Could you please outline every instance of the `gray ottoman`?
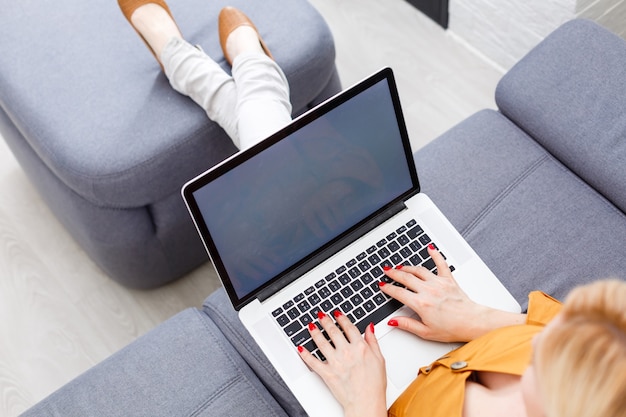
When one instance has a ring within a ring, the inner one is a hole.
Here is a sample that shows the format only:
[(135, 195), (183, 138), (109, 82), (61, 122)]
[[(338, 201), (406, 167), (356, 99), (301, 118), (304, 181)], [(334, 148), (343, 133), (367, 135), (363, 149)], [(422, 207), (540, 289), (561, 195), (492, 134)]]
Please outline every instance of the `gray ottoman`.
[[(180, 185), (237, 151), (232, 142), (220, 127), (208, 120), (204, 112), (189, 99), (173, 91), (154, 59), (122, 15), (115, 1), (97, 2), (74, 0), (59, 0), (54, 2), (8, 2), (0, 15), (0, 51), (0, 131), (23, 168), (51, 209), (88, 254), (111, 278), (129, 287), (147, 288), (161, 285), (177, 278), (204, 262), (207, 258), (180, 197)], [(334, 46), (331, 33), (319, 13), (305, 0), (266, 0), (262, 2), (210, 0), (172, 0), (169, 5), (184, 35), (229, 70), (220, 50), (217, 28), (217, 14), (223, 6), (232, 5), (241, 9), (252, 18), (289, 80), (294, 113), (299, 114), (340, 90), (340, 85), (334, 62)]]

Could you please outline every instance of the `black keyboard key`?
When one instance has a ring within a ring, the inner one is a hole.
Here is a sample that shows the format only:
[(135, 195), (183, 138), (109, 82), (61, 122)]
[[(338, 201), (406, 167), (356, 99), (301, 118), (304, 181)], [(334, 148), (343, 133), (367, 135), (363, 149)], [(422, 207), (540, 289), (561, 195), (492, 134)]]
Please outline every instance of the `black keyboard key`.
[(329, 282), (336, 277), (336, 273), (332, 272), (333, 273), (328, 274), (325, 278), (326, 281)]
[(307, 302), (309, 301), (304, 300), (297, 305), (298, 309), (303, 313), (307, 311), (311, 308), (311, 305)]
[(395, 240), (387, 245), (387, 247), (391, 253), (394, 253), (400, 249), (400, 246)]
[(335, 281), (331, 281), (328, 286), (330, 288), (331, 292), (337, 292), (341, 287), (341, 286), (338, 281), (334, 280)]
[(376, 246), (374, 245), (372, 246), (371, 246), (366, 250), (367, 254), (371, 254), (375, 252), (376, 250)]
[(401, 256), (405, 258), (409, 258), (411, 256), (412, 252), (408, 247), (405, 247), (401, 249), (399, 253), (400, 253)]
[(363, 273), (369, 270), (371, 267), (370, 263), (367, 261), (365, 260), (361, 262), (358, 266), (361, 272)]
[(337, 294), (333, 294), (330, 298), (331, 302), (336, 306), (340, 304), (343, 300), (342, 296), (340, 294), (336, 293)]
[(346, 274), (344, 274), (339, 277), (339, 281), (342, 285), (346, 285), (351, 281), (350, 277)]
[(350, 276), (350, 277), (354, 279), (354, 278), (358, 277), (361, 273), (360, 269), (358, 267), (354, 267), (348, 271), (348, 273)]
[(292, 341), (295, 346), (303, 345), (309, 338), (310, 340), (310, 333), (308, 329), (309, 328), (307, 328), (296, 334), (292, 337), (291, 338)]
[(318, 317), (318, 313), (322, 311), (320, 307), (318, 306), (316, 306), (312, 308), (310, 312), (310, 315), (315, 318), (316, 317)]
[(315, 290), (316, 289), (312, 286), (310, 287), (309, 287), (304, 291), (305, 295), (309, 295), (312, 294)]
[(415, 266), (419, 265), (422, 261), (422, 258), (418, 255), (417, 254), (409, 258), (410, 263)]
[(287, 336), (290, 337), (294, 335), (299, 332), (302, 328), (302, 325), (297, 321), (295, 321), (288, 325), (289, 326), (284, 327), (284, 330)]
[(392, 253), (386, 248), (381, 248), (377, 253), (381, 258), (382, 259), (386, 258)]
[(392, 298), (388, 303), (384, 304), (377, 309), (376, 309), (369, 315), (365, 317), (359, 322), (355, 325), (360, 331), (362, 334), (370, 323), (376, 324), (378, 323), (401, 307), (402, 303)]
[(397, 241), (400, 246), (404, 246), (408, 244), (410, 242), (409, 238), (405, 235), (402, 235), (398, 237)]
[(305, 298), (305, 295), (302, 293), (294, 297), (293, 301), (296, 303), (300, 302), (301, 301)]
[(319, 281), (315, 283), (315, 287), (318, 288), (322, 287), (325, 283), (324, 280), (319, 280)]
[(424, 233), (423, 229), (418, 225), (410, 229), (409, 230), (407, 233), (408, 237), (412, 239), (414, 239)]
[(384, 303), (387, 299), (385, 295), (381, 293), (379, 293), (375, 295), (372, 300), (378, 305), (380, 305)]
[(283, 305), (283, 309), (287, 310), (288, 309), (294, 305), (294, 302), (290, 300), (291, 301), (289, 301), (284, 304)]
[(283, 309), (279, 307), (280, 308), (278, 308), (272, 312), (273, 317), (276, 317), (280, 315), (283, 311)]
[(419, 237), (419, 241), (424, 245), (426, 245), (431, 242), (431, 241), (430, 237), (426, 234), (423, 235)]
[(327, 301), (322, 302), (320, 306), (321, 310), (327, 313), (331, 311), (334, 307), (335, 305), (329, 300), (325, 300)]
[(346, 266), (349, 268), (354, 266), (355, 264), (356, 266), (357, 261), (354, 259), (352, 259), (346, 263)]
[(373, 277), (376, 278), (377, 278), (383, 275), (384, 272), (383, 271), (380, 267), (376, 266), (377, 267), (373, 267), (370, 272)]
[(396, 230), (396, 233), (399, 235), (403, 233), (407, 230), (407, 227), (406, 226), (402, 226)]
[(376, 246), (380, 248), (384, 246), (387, 242), (386, 239), (383, 239), (377, 242)]
[(365, 287), (360, 293), (363, 298), (366, 299), (370, 298), (373, 294), (372, 290), (368, 287)]
[(394, 266), (397, 265), (401, 264), (403, 259), (401, 255), (397, 254), (395, 254), (391, 256), (390, 261)]
[(422, 259), (427, 259), (431, 256), (428, 253), (428, 252), (427, 248), (425, 248), (419, 251), (419, 255), (420, 255)]
[(409, 228), (410, 228), (416, 224), (416, 220), (413, 219), (411, 220), (405, 225)]
[(315, 305), (319, 303), (321, 301), (321, 297), (317, 294), (312, 294), (311, 296), (307, 298), (307, 300), (311, 305)]
[(353, 305), (348, 301), (346, 301), (340, 305), (340, 308), (343, 313), (347, 313), (351, 311), (353, 309)]
[(294, 307), (287, 311), (287, 315), (293, 320), (297, 318), (300, 314), (300, 312)]
[(277, 321), (280, 326), (283, 327), (290, 323), (290, 319), (284, 314), (276, 318)]
[(347, 298), (349, 297), (354, 293), (352, 289), (348, 286), (341, 289), (341, 294), (345, 297), (343, 298)]
[(344, 266), (339, 267), (336, 271), (335, 271), (337, 275), (339, 275), (346, 271), (348, 269)]
[(324, 299), (331, 295), (331, 291), (327, 288), (329, 287), (323, 287), (319, 289), (318, 294), (322, 299)]
[(364, 252), (363, 252), (356, 256), (357, 261), (361, 261), (365, 259), (367, 256), (368, 255)]
[(395, 266), (389, 260), (385, 260), (380, 265), (379, 264), (380, 268), (385, 269), (385, 267), (389, 268), (393, 268)]
[(359, 320), (365, 316), (366, 314), (365, 310), (361, 307), (357, 307), (352, 313), (357, 320)]
[(434, 268), (435, 268), (435, 262), (431, 259), (433, 258), (428, 258), (423, 264), (422, 262), (422, 266), (423, 266), (428, 269), (431, 270)]
[(378, 264), (381, 260), (381, 258), (376, 254), (372, 254), (368, 259), (369, 263), (373, 265)]
[(355, 292), (361, 290), (359, 289), (363, 288), (363, 283), (359, 280), (354, 280), (350, 285), (350, 286)]
[(363, 301), (363, 299), (360, 294), (356, 294), (350, 298), (350, 302), (354, 305), (360, 305)]
[(418, 242), (420, 241), (413, 241), (409, 244), (409, 248), (414, 252), (418, 252), (422, 247), (422, 245)]
[(385, 238), (389, 241), (390, 241), (396, 238), (397, 234), (395, 232), (390, 234)]
[(371, 312), (375, 307), (376, 309), (376, 305), (373, 301), (369, 300), (363, 304), (363, 308), (368, 312)]
[(299, 319), (303, 326), (307, 326), (309, 323), (313, 321), (312, 317), (307, 313), (306, 313), (299, 318), (301, 319)]
[[(361, 280), (364, 284), (368, 284), (374, 280), (372, 279), (374, 279), (370, 273), (366, 273), (360, 278)], [(380, 270), (381, 269), (377, 267), (373, 268), (376, 269)]]

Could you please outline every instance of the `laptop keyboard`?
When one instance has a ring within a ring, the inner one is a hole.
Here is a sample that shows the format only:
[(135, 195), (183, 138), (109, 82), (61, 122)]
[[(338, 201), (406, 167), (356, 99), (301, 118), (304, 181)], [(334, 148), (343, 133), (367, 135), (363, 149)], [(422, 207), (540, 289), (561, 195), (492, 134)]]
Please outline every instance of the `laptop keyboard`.
[(326, 360), (310, 337), (308, 324), (317, 320), (318, 311), (330, 314), (338, 309), (348, 317), (362, 333), (370, 323), (376, 324), (403, 305), (398, 301), (389, 297), (380, 290), (378, 283), (382, 281), (402, 286), (382, 273), (385, 266), (394, 267), (398, 265), (421, 265), (436, 273), (435, 263), (428, 254), (427, 247), (431, 242), (436, 245), (414, 219), (406, 224), (373, 245), (353, 259), (340, 266), (310, 287), (272, 312), (273, 317), (296, 346), (302, 345), (321, 360)]

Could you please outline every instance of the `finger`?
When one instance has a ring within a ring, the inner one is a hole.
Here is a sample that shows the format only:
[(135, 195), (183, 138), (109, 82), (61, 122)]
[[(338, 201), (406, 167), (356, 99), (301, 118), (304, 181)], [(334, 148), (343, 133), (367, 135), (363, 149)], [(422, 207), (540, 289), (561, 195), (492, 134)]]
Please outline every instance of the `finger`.
[(408, 266), (400, 265), (393, 269), (386, 269), (384, 272), (387, 276), (397, 282), (404, 285), (414, 291), (418, 290), (421, 283), (429, 278), (433, 277), (432, 273), (424, 267), (420, 266)]
[(337, 309), (333, 313), (335, 317), (336, 322), (340, 325), (346, 337), (349, 342), (353, 342), (361, 338), (361, 334), (357, 327), (352, 323), (348, 317), (344, 315), (341, 311)]
[(300, 345), (297, 349), (299, 355), (306, 365), (312, 370), (318, 374), (323, 371), (323, 366), (324, 366), (323, 362), (316, 357), (311, 354), (306, 348)]
[(378, 341), (375, 335), (375, 327), (373, 323), (370, 323), (365, 330), (364, 339), (366, 342), (377, 356), (382, 359), (383, 357)]
[[(349, 343), (339, 327), (326, 314), (319, 312), (322, 314), (318, 314), (320, 324), (327, 334), (335, 348), (339, 348)], [(326, 341), (326, 345), (330, 345), (330, 342)], [(328, 357), (323, 349), (322, 352)], [(319, 348), (322, 349), (322, 347), (318, 345)]]
[(443, 256), (439, 251), (431, 242), (428, 246), (428, 252), (431, 257), (435, 263), (438, 272), (437, 276), (443, 276), (452, 277), (451, 272), (447, 263)]
[[(326, 356), (332, 351), (333, 347), (327, 339), (322, 333), (319, 328), (314, 322), (310, 322), (308, 325), (309, 332), (313, 341), (323, 354)], [(319, 323), (321, 324), (322, 319)]]
[(404, 330), (416, 335), (421, 338), (428, 339), (429, 330), (427, 326), (420, 321), (416, 319), (407, 317), (400, 316), (398, 317), (394, 317), (388, 321), (387, 325), (394, 327)]
[(381, 291), (405, 305), (411, 306), (413, 303), (411, 302), (412, 298), (416, 296), (416, 293), (408, 289), (385, 283), (384, 281), (380, 281), (378, 284)]

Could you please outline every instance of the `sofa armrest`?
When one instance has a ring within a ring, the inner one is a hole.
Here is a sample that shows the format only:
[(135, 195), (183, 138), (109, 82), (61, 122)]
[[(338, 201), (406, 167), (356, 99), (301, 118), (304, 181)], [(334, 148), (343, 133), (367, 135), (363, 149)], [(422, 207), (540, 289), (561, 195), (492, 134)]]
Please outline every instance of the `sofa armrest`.
[(501, 112), (524, 130), (560, 161), (622, 210), (626, 212), (626, 41), (590, 21), (574, 20), (563, 25), (545, 39), (503, 77), (496, 90), (496, 101)]

